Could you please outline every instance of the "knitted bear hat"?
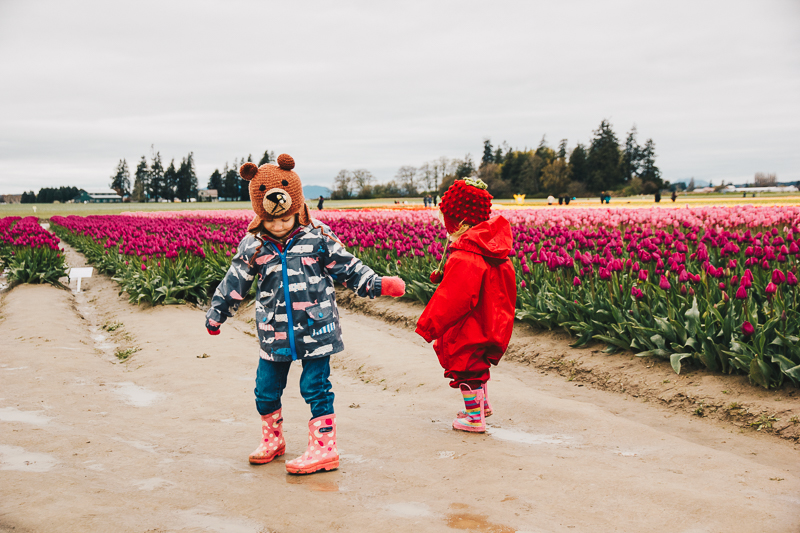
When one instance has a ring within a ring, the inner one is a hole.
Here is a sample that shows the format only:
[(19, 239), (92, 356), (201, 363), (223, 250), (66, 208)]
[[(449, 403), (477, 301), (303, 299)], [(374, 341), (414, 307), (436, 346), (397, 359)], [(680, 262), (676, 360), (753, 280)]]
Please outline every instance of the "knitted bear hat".
[(463, 224), (474, 226), (489, 219), (491, 214), (491, 201), (493, 197), (488, 193), (486, 184), (479, 179), (467, 178), (463, 180), (456, 180), (445, 192), (440, 203), (440, 209), (444, 217), (448, 232), (453, 233)]
[(243, 179), (250, 182), (249, 189), (253, 210), (257, 214), (248, 226), (248, 232), (255, 229), (263, 222), (298, 214), (300, 226), (310, 224), (310, 214), (303, 195), (302, 184), (298, 175), (292, 171), (295, 165), (293, 158), (287, 154), (281, 154), (277, 159), (278, 165), (265, 164), (258, 168), (253, 162), (248, 162), (241, 166), (240, 175)]

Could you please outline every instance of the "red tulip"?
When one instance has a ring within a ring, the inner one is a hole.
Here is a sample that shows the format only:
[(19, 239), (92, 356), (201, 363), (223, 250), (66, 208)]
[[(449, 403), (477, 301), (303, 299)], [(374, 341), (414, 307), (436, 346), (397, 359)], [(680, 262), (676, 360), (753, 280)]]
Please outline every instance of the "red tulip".
[(798, 279), (795, 275), (795, 274), (790, 271), (791, 272), (788, 272), (786, 277), (787, 279), (787, 284), (791, 286), (796, 286), (798, 283)]
[(742, 324), (741, 329), (743, 334), (747, 337), (751, 336), (754, 334), (755, 330), (753, 326), (749, 321), (746, 321)]
[(659, 287), (663, 290), (668, 290), (672, 287), (671, 286), (666, 276), (662, 275), (659, 283)]
[(737, 299), (743, 300), (747, 298), (747, 291), (745, 286), (744, 285), (740, 285), (735, 295)]
[(581, 286), (582, 283), (579, 277), (575, 276), (573, 280), (573, 286), (576, 287)]
[(777, 292), (777, 287), (774, 283), (770, 282), (766, 287), (765, 292), (766, 292), (769, 297)]
[(779, 285), (786, 281), (786, 277), (783, 272), (779, 269), (774, 269), (772, 273), (772, 282), (777, 285)]

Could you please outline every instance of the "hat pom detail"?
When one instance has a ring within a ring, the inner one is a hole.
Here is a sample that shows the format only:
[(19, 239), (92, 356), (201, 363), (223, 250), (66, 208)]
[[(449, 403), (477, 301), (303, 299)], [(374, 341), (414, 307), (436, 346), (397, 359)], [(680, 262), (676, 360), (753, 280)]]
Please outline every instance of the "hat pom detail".
[(293, 169), (295, 165), (295, 163), (293, 159), (290, 155), (286, 154), (282, 154), (278, 156), (277, 161), (278, 165), (281, 169), (289, 171)]
[(258, 171), (258, 167), (252, 162), (248, 162), (241, 166), (239, 171), (241, 178), (247, 181), (251, 181), (254, 178)]

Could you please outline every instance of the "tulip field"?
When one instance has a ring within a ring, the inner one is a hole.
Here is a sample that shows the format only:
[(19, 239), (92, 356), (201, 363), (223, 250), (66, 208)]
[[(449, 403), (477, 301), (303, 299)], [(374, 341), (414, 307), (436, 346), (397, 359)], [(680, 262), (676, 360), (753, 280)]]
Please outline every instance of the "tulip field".
[(36, 217), (6, 217), (0, 219), (0, 263), (7, 272), (7, 280), (12, 283), (49, 283), (60, 286), (59, 278), (66, 276), (66, 266), (62, 251), (59, 247), (59, 239), (52, 233), (42, 228)]
[[(499, 212), (511, 221), (514, 238), (513, 262), (519, 276), (518, 319), (546, 328), (564, 328), (576, 337), (575, 347), (597, 340), (607, 345), (606, 351), (631, 350), (639, 356), (667, 359), (677, 373), (686, 362), (718, 372), (747, 374), (752, 382), (770, 390), (786, 382), (800, 385), (800, 319), (797, 309), (800, 206), (741, 206), (676, 209), (510, 209)], [(247, 211), (129, 213), (124, 215), (51, 217), (55, 233), (82, 252), (97, 268), (112, 275), (133, 302), (151, 304), (205, 301), (225, 272), (253, 214)], [(436, 288), (429, 276), (442, 258), (446, 234), (434, 210), (376, 210), (315, 211), (351, 251), (380, 274), (401, 276), (407, 283), (407, 296), (426, 302)]]

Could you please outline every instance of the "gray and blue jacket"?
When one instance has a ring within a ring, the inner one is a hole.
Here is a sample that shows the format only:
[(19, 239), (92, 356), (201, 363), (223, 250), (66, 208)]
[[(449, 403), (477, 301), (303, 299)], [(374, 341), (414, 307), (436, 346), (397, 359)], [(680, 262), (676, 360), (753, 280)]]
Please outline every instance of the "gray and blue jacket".
[[(285, 246), (264, 236), (246, 235), (240, 243), (227, 274), (215, 291), (206, 318), (206, 327), (214, 331), (235, 312), (257, 276), (255, 311), (261, 359), (282, 362), (327, 356), (344, 350), (333, 282), (338, 281), (362, 297), (373, 298), (381, 294), (381, 277), (351, 254), (336, 240), (323, 234), (334, 235), (326, 225), (314, 219), (313, 224), (296, 229), (286, 241)], [(261, 249), (251, 262), (260, 245)]]

